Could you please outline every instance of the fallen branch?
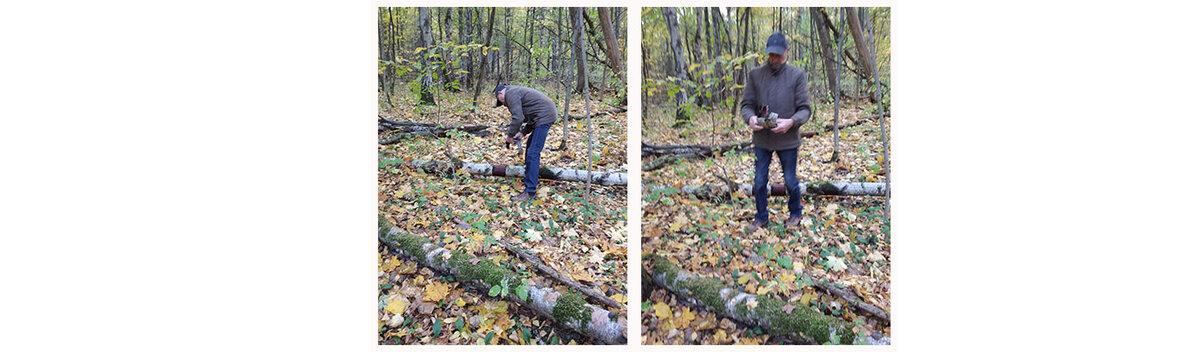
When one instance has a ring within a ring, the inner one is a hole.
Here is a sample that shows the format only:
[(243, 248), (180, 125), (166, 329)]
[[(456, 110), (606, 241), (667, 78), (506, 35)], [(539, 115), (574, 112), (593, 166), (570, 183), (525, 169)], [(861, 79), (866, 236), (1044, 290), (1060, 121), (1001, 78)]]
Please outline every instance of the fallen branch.
[(611, 298), (591, 288), (585, 286), (574, 280), (559, 273), (555, 270), (544, 264), (542, 260), (518, 247), (511, 245), (500, 239), (499, 242), (505, 249), (519, 257), (523, 260), (532, 264), (534, 267), (547, 276), (567, 286), (575, 289), (587, 296), (592, 298), (612, 308), (620, 310), (624, 310), (625, 306)]
[[(524, 178), (525, 167), (521, 165), (514, 165), (508, 166), (504, 165), (463, 162), (461, 168), (465, 169), (470, 173), (476, 175), (513, 177)], [(586, 182), (588, 178), (588, 172), (584, 170), (544, 167), (539, 168), (539, 178), (543, 179), (563, 181)], [(429, 161), (415, 160), (408, 164), (426, 173), (444, 174), (450, 174), (459, 169), (452, 164), (438, 161)], [(609, 186), (624, 186), (628, 184), (627, 173), (619, 172), (606, 172), (592, 171), (591, 178), (593, 183)], [(398, 159), (381, 159), (382, 163), (388, 164), (406, 163)]]
[(882, 309), (859, 299), (858, 295), (848, 289), (840, 288), (831, 283), (815, 279), (811, 279), (814, 285), (830, 294), (842, 299), (859, 310), (884, 321), (890, 323), (889, 315)]
[(718, 146), (702, 145), (664, 145), (662, 146), (649, 144), (644, 142), (642, 144), (642, 157), (656, 155), (685, 154), (698, 154), (704, 156), (709, 156), (729, 150), (741, 150), (749, 148), (752, 144), (751, 140), (746, 142), (732, 143)]
[(651, 254), (644, 256), (643, 261), (649, 263), (643, 270), (653, 283), (673, 293), (681, 301), (693, 306), (701, 307), (722, 316), (747, 325), (760, 327), (772, 335), (782, 335), (799, 334), (816, 344), (833, 343), (847, 344), (862, 343), (877, 345), (891, 344), (889, 337), (858, 336), (848, 324), (836, 318), (825, 315), (803, 304), (785, 302), (770, 296), (749, 294), (728, 286), (720, 280), (699, 277), (680, 268), (663, 257)]
[[(489, 260), (477, 258), (462, 251), (451, 251), (433, 244), (426, 238), (400, 231), (380, 214), (378, 224), (378, 239), (392, 249), (442, 274), (455, 276), (459, 282), (486, 293), (493, 286), (511, 287), (515, 288), (521, 285), (521, 278), (514, 272), (499, 266)], [(502, 296), (507, 300), (526, 307), (541, 315), (603, 343), (610, 344), (626, 344), (626, 320), (624, 316), (587, 303), (580, 294), (572, 292), (560, 292), (550, 287), (535, 284), (528, 286), (527, 296), (523, 300), (515, 292)]]
[[(818, 195), (828, 195), (845, 196), (854, 195), (885, 196), (886, 183), (850, 182), (800, 182), (801, 195), (813, 196)], [(716, 200), (723, 199), (724, 195), (728, 193), (728, 186), (716, 184), (706, 184), (699, 186), (686, 186), (675, 190), (688, 194), (693, 195), (701, 199), (712, 199)], [(781, 184), (772, 184), (769, 188), (769, 196), (781, 196), (786, 195), (786, 187)], [(753, 185), (743, 183), (738, 185), (738, 191), (744, 194), (752, 195)], [(649, 191), (659, 191), (673, 189), (665, 186), (648, 186)]]
[[(626, 107), (616, 107), (607, 110), (594, 112), (589, 116), (596, 116), (606, 114), (614, 114), (628, 111)], [(578, 120), (583, 119), (586, 117), (583, 115), (568, 114), (567, 117), (568, 120)]]

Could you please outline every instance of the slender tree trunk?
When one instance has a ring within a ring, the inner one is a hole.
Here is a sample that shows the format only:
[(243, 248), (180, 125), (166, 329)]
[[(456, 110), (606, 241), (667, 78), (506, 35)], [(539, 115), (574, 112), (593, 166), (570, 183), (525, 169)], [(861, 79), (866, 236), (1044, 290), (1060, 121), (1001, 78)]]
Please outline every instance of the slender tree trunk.
[[(386, 78), (389, 71), (394, 71), (394, 64), (383, 66), (378, 75), (379, 90), (381, 94), (386, 106), (391, 107), (391, 97), (387, 88), (388, 83)], [(379, 25), (377, 30), (379, 43), (379, 61), (389, 61), (393, 60), (386, 57), (384, 28), (383, 24), (384, 18), (382, 9), (379, 9)]]
[[(839, 127), (840, 99), (841, 95), (840, 82), (840, 77), (841, 67), (834, 64), (834, 81), (832, 91), (834, 95), (834, 100), (835, 104), (834, 111), (833, 131), (834, 137), (834, 148), (831, 161), (835, 162), (839, 160), (840, 149), (839, 145), (840, 137)], [(835, 38), (837, 48), (835, 50), (838, 56), (837, 61), (841, 61), (842, 45), (843, 41), (840, 35)], [(824, 16), (825, 21), (829, 21), (828, 17)], [(841, 21), (839, 25), (844, 25), (844, 21)], [(836, 32), (837, 33), (844, 33), (844, 30)], [(829, 23), (831, 28), (833, 23)], [(823, 8), (821, 13), (824, 15)]]
[(433, 84), (429, 58), (429, 50), (433, 45), (430, 24), (430, 17), (429, 8), (425, 7), (418, 7), (418, 19), (422, 46), (427, 49), (421, 52), (421, 57), (423, 69), (420, 87), (419, 99), (421, 104), (436, 105), (432, 88)]
[[(576, 75), (577, 73), (575, 92), (582, 94), (587, 87), (586, 86), (583, 78), (586, 74), (586, 69), (581, 58), (585, 55), (584, 50), (584, 42), (579, 34), (574, 34), (574, 38), (572, 44), (574, 52), (576, 56)], [(582, 32), (583, 24), (582, 8), (570, 7), (573, 31), (577, 30)]]
[[(887, 120), (886, 116), (879, 119), (879, 126), (883, 144), (884, 156), (884, 160), (883, 167), (885, 171), (885, 181), (888, 186), (888, 190), (886, 194), (887, 199), (885, 202), (885, 217), (890, 220), (890, 160), (888, 140), (887, 129), (886, 130)], [(870, 26), (867, 33), (870, 37), (868, 41), (870, 48), (869, 57), (871, 70), (874, 74), (875, 90), (875, 96), (879, 111), (882, 116), (883, 112), (882, 93), (880, 88), (879, 71), (876, 65), (873, 30), (873, 26)], [(868, 18), (867, 24), (871, 24)]]
[(864, 37), (862, 25), (858, 14), (855, 8), (846, 7), (845, 10), (849, 20), (850, 30), (855, 42), (856, 47), (859, 55), (858, 56), (861, 60), (860, 65), (866, 76), (872, 76), (874, 63), (866, 62), (871, 55), (869, 45)]
[(688, 80), (688, 76), (679, 28), (678, 16), (674, 7), (663, 7), (662, 10), (669, 33), (669, 41), (668, 45), (671, 49), (674, 61), (672, 68), (672, 73), (679, 81), (677, 84), (679, 88), (675, 96), (676, 109), (675, 124), (677, 126), (684, 124), (689, 120), (689, 116), (685, 113), (686, 93), (683, 82)]
[(609, 66), (615, 74), (617, 74), (623, 83), (624, 80), (622, 76), (623, 70), (623, 66), (619, 48), (613, 26), (613, 22), (611, 18), (610, 9), (606, 7), (597, 8), (601, 28), (606, 45), (606, 56), (609, 62)]
[(492, 30), (494, 25), (495, 13), (495, 7), (491, 7), (489, 10), (489, 14), (487, 30), (481, 51), (481, 60), (479, 68), (478, 79), (476, 83), (473, 99), (473, 105), (479, 108), (479, 103), (478, 99), (480, 94), (482, 85), (485, 80), (487, 75), (486, 64), (488, 60), (486, 59), (490, 51), (489, 48), (492, 35)]

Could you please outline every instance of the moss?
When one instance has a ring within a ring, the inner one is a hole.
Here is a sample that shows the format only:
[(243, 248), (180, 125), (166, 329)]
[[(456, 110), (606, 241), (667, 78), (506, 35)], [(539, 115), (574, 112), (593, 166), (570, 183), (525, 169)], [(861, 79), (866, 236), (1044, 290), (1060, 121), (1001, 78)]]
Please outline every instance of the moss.
[(476, 281), (484, 283), (488, 286), (500, 285), (507, 278), (510, 283), (519, 281), (516, 273), (497, 265), (492, 261), (480, 258), (476, 263), (472, 264), (470, 260), (477, 259), (460, 251), (454, 251), (447, 265), (458, 271), (459, 279), (463, 281)]
[(829, 182), (821, 182), (819, 183), (811, 183), (806, 186), (806, 193), (809, 193), (813, 195), (842, 195), (844, 192), (839, 188), (833, 184)]
[(671, 263), (666, 258), (656, 255), (651, 254), (644, 256), (644, 260), (649, 261), (654, 275), (663, 274), (666, 283), (670, 284), (674, 281), (680, 269), (675, 265)]
[(557, 300), (553, 309), (552, 316), (556, 321), (571, 325), (578, 322), (580, 332), (586, 333), (587, 325), (591, 318), (591, 310), (586, 307), (586, 303), (582, 296), (573, 292), (564, 292)]

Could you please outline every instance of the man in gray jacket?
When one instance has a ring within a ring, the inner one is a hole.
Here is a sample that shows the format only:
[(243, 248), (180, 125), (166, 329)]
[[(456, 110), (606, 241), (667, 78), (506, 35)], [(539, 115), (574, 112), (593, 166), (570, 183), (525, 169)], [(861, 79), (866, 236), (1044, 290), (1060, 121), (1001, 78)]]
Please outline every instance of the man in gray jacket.
[[(800, 202), (800, 186), (796, 173), (800, 140), (800, 126), (809, 120), (811, 113), (806, 74), (802, 69), (786, 63), (789, 48), (785, 36), (777, 31), (768, 38), (766, 51), (768, 55), (767, 64), (751, 70), (744, 91), (741, 114), (752, 130), (752, 141), (756, 157), (753, 191), (756, 207), (755, 219), (749, 229), (753, 231), (766, 225), (768, 220), (767, 201), (769, 194), (768, 172), (772, 154), (778, 155), (782, 169), (788, 196), (789, 217), (785, 223), (788, 228), (798, 226), (802, 208)], [(774, 128), (765, 128), (763, 124), (771, 125), (766, 116), (759, 116), (763, 110), (779, 115)]]
[(544, 94), (531, 88), (499, 84), (493, 92), (497, 99), (496, 107), (507, 106), (512, 115), (506, 135), (506, 141), (510, 144), (527, 136), (531, 137), (526, 144), (525, 157), (526, 165), (524, 181), (525, 189), (519, 194), (510, 198), (514, 201), (525, 201), (535, 197), (538, 183), (538, 176), (540, 165), (540, 155), (544, 147), (548, 131), (557, 117), (554, 103)]

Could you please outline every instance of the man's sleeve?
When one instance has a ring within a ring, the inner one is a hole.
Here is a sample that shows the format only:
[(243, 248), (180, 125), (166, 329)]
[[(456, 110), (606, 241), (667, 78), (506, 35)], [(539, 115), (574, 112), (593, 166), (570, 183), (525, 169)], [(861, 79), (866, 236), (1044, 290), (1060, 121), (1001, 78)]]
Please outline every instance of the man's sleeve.
[(510, 124), (507, 131), (507, 136), (511, 137), (516, 135), (518, 131), (519, 131), (524, 120), (524, 114), (522, 110), (521, 94), (514, 94), (510, 95), (506, 94), (506, 101), (512, 115)]
[(743, 89), (744, 94), (741, 106), (741, 114), (745, 123), (749, 124), (749, 118), (757, 115), (756, 109), (758, 106), (755, 80), (753, 75), (749, 75), (744, 88)]
[(796, 94), (795, 99), (796, 112), (791, 116), (795, 126), (799, 126), (807, 122), (811, 116), (810, 96), (808, 91), (807, 72), (801, 72), (798, 81), (798, 85), (795, 90)]

